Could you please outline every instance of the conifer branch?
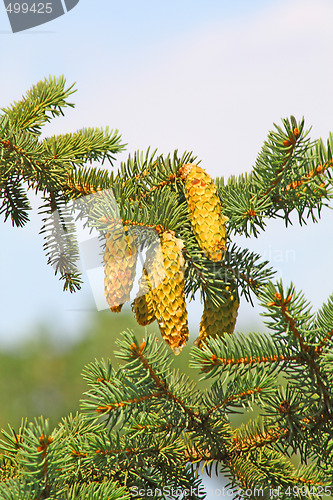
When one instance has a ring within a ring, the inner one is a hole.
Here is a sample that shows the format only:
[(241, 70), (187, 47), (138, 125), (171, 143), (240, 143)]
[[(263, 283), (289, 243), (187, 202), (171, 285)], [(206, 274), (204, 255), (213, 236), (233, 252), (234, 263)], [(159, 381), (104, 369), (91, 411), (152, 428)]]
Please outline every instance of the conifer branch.
[[(284, 298), (284, 292), (280, 283), (278, 290), (274, 295), (274, 300), (267, 303), (268, 308), (275, 307), (279, 313), (280, 311), (281, 319), (286, 326), (287, 331), (292, 333), (292, 334), (299, 344), (299, 352), (298, 356), (302, 358), (303, 364), (307, 366), (312, 373), (315, 379), (326, 406), (331, 409), (332, 403), (330, 392), (327, 386), (324, 375), (321, 371), (318, 362), (318, 354), (321, 349), (321, 344), (314, 348), (306, 342), (300, 330), (297, 326), (298, 322), (300, 325), (299, 312), (303, 307), (302, 300), (298, 306), (299, 297), (294, 297), (294, 293), (290, 293), (292, 290), (292, 286), (287, 292), (287, 298)], [(297, 320), (294, 319), (293, 314), (293, 309), (297, 315)], [(304, 332), (304, 323), (301, 328)], [(269, 292), (272, 293), (272, 288)]]
[[(327, 205), (324, 201), (332, 198), (332, 138), (330, 134), (326, 149), (321, 140), (310, 143), (307, 137), (308, 132), (304, 132), (304, 120), (298, 124), (293, 116), (290, 120), (283, 120), (284, 130), (276, 125), (276, 131), (270, 133), (257, 159), (255, 167), (250, 174), (230, 177), (226, 186), (223, 178), (216, 179), (224, 211), (231, 221), (230, 225), (232, 230), (248, 235), (252, 234), (257, 237), (260, 230), (264, 229), (265, 225), (264, 218), (283, 217), (288, 225), (289, 219), (289, 213), (294, 210), (298, 211), (300, 224), (304, 222), (303, 213), (308, 207), (308, 214), (316, 221), (313, 211), (317, 208), (319, 216), (322, 206)], [(284, 211), (283, 216), (278, 211)]]
[(73, 108), (74, 104), (67, 102), (68, 97), (74, 93), (74, 84), (65, 89), (66, 81), (64, 77), (55, 78), (51, 76), (39, 82), (30, 89), (22, 99), (9, 107), (0, 109), (9, 117), (9, 126), (14, 129), (26, 130), (31, 134), (36, 136), (40, 135), (42, 126), (56, 116), (63, 115), (63, 109), (67, 107)]
[(328, 342), (330, 342), (333, 336), (333, 330), (332, 330), (324, 337), (323, 337), (319, 343), (319, 345), (315, 347), (315, 352), (319, 354), (320, 354), (323, 349)]
[[(80, 287), (74, 213), (91, 229), (97, 229), (104, 244), (106, 296), (112, 311), (120, 311), (122, 303), (114, 305), (115, 283), (123, 288), (122, 301), (129, 300), (135, 274), (124, 256), (132, 257), (154, 242), (161, 244), (165, 275), (160, 283), (153, 283), (147, 270), (153, 257), (148, 251), (139, 293), (132, 306), (139, 324), (146, 325), (157, 319), (162, 336), (177, 353), (188, 338), (186, 298), (193, 299), (198, 290), (205, 305), (198, 338), (191, 354), (191, 366), (214, 383), (204, 394), (189, 379), (172, 368), (172, 358), (151, 334), (139, 342), (131, 331), (124, 332), (117, 355), (124, 365), (115, 369), (109, 360), (89, 364), (83, 375), (89, 386), (80, 414), (64, 419), (52, 433), (43, 417), (2, 433), (0, 464), (0, 496), (3, 500), (61, 498), (68, 500), (128, 500), (134, 488), (151, 489), (172, 486), (191, 489), (201, 483), (195, 475), (201, 461), (208, 474), (219, 468), (228, 478), (235, 498), (240, 495), (236, 487), (261, 488), (268, 494), (271, 487), (307, 486), (328, 487), (333, 477), (332, 380), (333, 295), (316, 315), (301, 294), (297, 294), (293, 285), (284, 290), (282, 283), (272, 284), (274, 270), (256, 254), (232, 243), (233, 233), (258, 237), (269, 218), (283, 218), (288, 225), (291, 212), (296, 211), (301, 225), (307, 216), (315, 219), (332, 198), (333, 137), (330, 133), (325, 147), (321, 140), (311, 142), (302, 120), (286, 119), (270, 133), (250, 173), (212, 180), (192, 153), (162, 155), (155, 151), (137, 152), (121, 163), (116, 173), (90, 164), (107, 161), (112, 167), (117, 154), (125, 149), (118, 131), (82, 128), (75, 132), (41, 139), (42, 126), (63, 113), (74, 90), (63, 78), (48, 78), (34, 86), (20, 101), (3, 110), (0, 119), (0, 213), (18, 227), (27, 223), (30, 207), (26, 190), (42, 194), (46, 256), (71, 292)], [(271, 336), (252, 333), (246, 336), (234, 331), (240, 296), (251, 302), (253, 293), (261, 299)], [(263, 417), (233, 430), (228, 416), (246, 411), (254, 402), (260, 409)], [(297, 498), (316, 500), (319, 496), (316, 491), (301, 490)], [(293, 467), (288, 455), (300, 453), (301, 467)], [(198, 491), (183, 498), (200, 499), (204, 496)], [(121, 257), (122, 267), (116, 261), (114, 253)], [(165, 499), (164, 491), (155, 497)], [(280, 500), (289, 499), (286, 492)]]
[(138, 359), (143, 366), (149, 373), (154, 382), (157, 389), (162, 392), (165, 397), (171, 400), (181, 407), (185, 414), (186, 414), (192, 419), (196, 419), (197, 416), (193, 410), (186, 405), (184, 401), (183, 401), (172, 393), (164, 380), (159, 377), (155, 372), (153, 368), (143, 354), (145, 346), (145, 342), (143, 342), (138, 349), (136, 342), (131, 345), (131, 349), (133, 352), (132, 356)]
[(70, 212), (57, 192), (51, 191), (46, 201), (46, 205), (42, 213), (48, 215), (43, 219), (44, 225), (41, 230), (41, 234), (46, 234), (46, 240), (44, 244), (44, 248), (48, 257), (48, 263), (55, 267), (55, 274), (60, 273), (62, 278), (65, 282), (64, 289), (68, 288), (72, 292), (80, 288), (81, 282), (76, 264), (79, 257), (79, 253), (75, 237), (75, 227)]
[(237, 435), (234, 438), (234, 446), (233, 450), (237, 455), (262, 448), (277, 442), (282, 438), (287, 438), (289, 434), (289, 429), (271, 428), (258, 433), (248, 437), (245, 439), (238, 438)]
[(293, 363), (302, 362), (302, 358), (293, 354), (293, 352), (281, 344), (275, 344), (268, 338), (262, 335), (250, 334), (246, 337), (238, 333), (231, 336), (226, 336), (221, 339), (209, 339), (203, 349), (193, 348), (191, 367), (199, 368), (202, 373), (211, 376), (215, 376), (220, 375), (225, 372), (234, 373), (237, 369), (239, 371), (258, 367), (263, 364), (274, 371), (281, 363), (281, 367)]
[(234, 402), (238, 402), (241, 400), (246, 399), (250, 397), (256, 393), (261, 393), (262, 389), (262, 387), (255, 387), (242, 392), (241, 393), (228, 395), (225, 399), (221, 401), (216, 405), (209, 409), (204, 417), (208, 417), (218, 409), (224, 407), (231, 405)]
[[(288, 137), (281, 142), (286, 149), (285, 156), (282, 149), (282, 161), (281, 165), (275, 171), (275, 178), (271, 181), (269, 186), (263, 194), (259, 193), (259, 198), (269, 195), (276, 187), (282, 180), (285, 174), (285, 170), (290, 166), (290, 161), (295, 153), (296, 148), (297, 144), (297, 140), (300, 135), (300, 131), (298, 127), (295, 127), (292, 133), (290, 129), (290, 125), (285, 119), (284, 124), (287, 131)], [(274, 134), (271, 132), (271, 141), (274, 137)], [(301, 133), (303, 128), (303, 121), (301, 124)], [(275, 126), (279, 132), (281, 129), (275, 125)], [(254, 171), (256, 175), (256, 170), (254, 170)]]
[(96, 410), (97, 413), (103, 413), (110, 412), (114, 410), (125, 406), (132, 405), (136, 405), (145, 401), (155, 398), (159, 398), (161, 397), (161, 393), (160, 392), (156, 392), (149, 395), (144, 395), (137, 398), (134, 398), (127, 401), (123, 401), (109, 405), (102, 406), (98, 406)]
[(18, 175), (14, 175), (11, 179), (6, 181), (4, 179), (2, 186), (2, 192), (3, 200), (2, 205), (0, 208), (0, 214), (4, 213), (4, 221), (6, 221), (10, 216), (13, 226), (23, 227), (29, 219), (28, 213), (31, 209), (30, 203), (22, 185), (22, 178)]

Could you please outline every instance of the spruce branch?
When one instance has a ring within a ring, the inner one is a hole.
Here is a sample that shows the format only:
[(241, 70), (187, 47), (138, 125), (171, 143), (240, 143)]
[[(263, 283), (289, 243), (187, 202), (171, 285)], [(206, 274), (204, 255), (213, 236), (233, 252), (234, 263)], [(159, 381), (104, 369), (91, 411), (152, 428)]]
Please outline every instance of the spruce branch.
[(15, 129), (25, 130), (35, 136), (40, 136), (42, 127), (46, 123), (50, 122), (52, 118), (60, 115), (64, 115), (63, 109), (67, 107), (73, 108), (74, 104), (68, 102), (68, 98), (75, 92), (74, 88), (74, 84), (66, 88), (66, 81), (64, 76), (57, 78), (51, 76), (39, 82), (30, 89), (22, 99), (9, 107), (0, 109), (9, 117), (9, 126)]
[[(164, 348), (160, 349), (151, 335), (143, 342), (137, 340), (131, 332), (125, 332), (120, 342), (121, 350), (118, 354), (125, 364), (116, 371), (108, 361), (92, 363), (86, 368), (85, 377), (91, 388), (87, 394), (93, 405), (83, 400), (84, 415), (64, 420), (56, 431), (50, 432), (42, 421), (29, 425), (25, 424), (18, 432), (5, 433), (4, 453), (22, 467), (31, 454), (35, 457), (25, 476), (30, 481), (30, 471), (37, 470), (45, 489), (49, 487), (49, 492), (61, 491), (64, 497), (80, 486), (84, 492), (95, 485), (119, 488), (126, 494), (133, 488), (157, 488), (167, 484), (184, 488), (195, 484), (187, 464), (190, 460), (195, 468), (201, 461), (210, 474), (215, 463), (230, 478), (236, 496), (240, 488), (263, 488), (300, 485), (327, 485), (325, 476), (309, 466), (296, 470), (286, 458), (286, 449), (291, 446), (295, 452), (299, 434), (311, 441), (313, 433), (319, 433), (325, 424), (326, 433), (331, 427), (328, 419), (318, 415), (316, 422), (303, 414), (309, 409), (303, 396), (303, 407), (295, 389), (276, 395), (274, 373), (268, 378), (263, 370), (246, 377), (236, 375), (226, 387), (220, 379), (206, 395), (201, 395), (171, 369), (171, 361)], [(266, 408), (265, 420), (250, 423), (233, 431), (227, 418), (229, 413), (239, 409), (252, 399)], [(118, 419), (104, 419), (104, 412), (96, 411), (96, 404), (108, 400), (110, 413), (118, 412)], [(140, 398), (147, 386), (155, 398)], [(304, 489), (302, 498), (311, 498), (311, 494)], [(298, 430), (293, 418), (299, 414)], [(126, 400), (128, 393), (135, 394), (131, 401)], [(276, 412), (269, 413), (270, 408), (275, 408)], [(132, 408), (127, 412), (127, 402)], [(90, 414), (93, 408), (95, 418)]]
[[(72, 292), (80, 288), (80, 274), (75, 263), (79, 259), (74, 224), (70, 214), (71, 208), (64, 204), (79, 195), (74, 189), (77, 175), (80, 184), (82, 176), (76, 172), (88, 162), (108, 160), (112, 165), (116, 154), (125, 149), (117, 130), (84, 128), (74, 133), (50, 137), (40, 140), (41, 128), (53, 118), (63, 114), (63, 109), (75, 106), (67, 101), (73, 91), (73, 85), (67, 88), (64, 77), (56, 78), (50, 77), (32, 87), (21, 101), (15, 103), (10, 107), (2, 109), (3, 114), (0, 118), (0, 195), (2, 199), (0, 213), (4, 213), (5, 220), (10, 217), (13, 225), (22, 226), (28, 221), (28, 213), (30, 206), (24, 187), (42, 193), (44, 199), (49, 197), (48, 207), (41, 207), (42, 213), (47, 212), (48, 216), (42, 229), (46, 239), (44, 247), (48, 257), (48, 263), (55, 266), (55, 275), (59, 272), (64, 283), (64, 290), (68, 289)], [(89, 186), (96, 184), (97, 169), (88, 169)], [(54, 220), (60, 215), (61, 222)]]
[(107, 128), (104, 130), (89, 128), (83, 128), (74, 133), (49, 137), (44, 139), (42, 144), (45, 151), (51, 157), (55, 157), (62, 166), (68, 165), (72, 168), (81, 166), (88, 162), (99, 161), (103, 164), (106, 159), (112, 164), (115, 158), (114, 155), (124, 150), (124, 146), (120, 142), (121, 138), (118, 133), (118, 129), (114, 131)]
[(292, 351), (287, 347), (272, 341), (269, 337), (252, 333), (245, 336), (238, 333), (231, 336), (215, 339), (208, 340), (207, 344), (201, 349), (194, 347), (192, 352), (191, 367), (200, 369), (204, 378), (215, 376), (219, 377), (236, 374), (240, 376), (248, 370), (254, 368), (261, 370), (260, 366), (265, 365), (267, 369), (273, 372), (277, 369), (283, 369), (278, 366), (282, 363), (292, 363), (300, 361), (297, 357), (293, 355)]
[(276, 389), (276, 384), (274, 378), (259, 373), (254, 374), (250, 371), (240, 377), (229, 381), (226, 387), (219, 378), (212, 386), (210, 390), (205, 393), (203, 401), (207, 411), (203, 413), (203, 419), (209, 418), (212, 415), (225, 415), (226, 413), (237, 412), (237, 408), (242, 408), (249, 406), (256, 401), (262, 401), (262, 395), (274, 394)]
[(332, 399), (325, 375), (320, 368), (319, 360), (318, 356), (321, 349), (321, 343), (319, 345), (313, 345), (318, 330), (313, 331), (312, 327), (315, 317), (312, 313), (309, 305), (301, 294), (295, 294), (295, 290), (292, 284), (285, 293), (281, 282), (277, 284), (277, 289), (270, 283), (262, 296), (262, 303), (271, 311), (263, 315), (270, 316), (273, 320), (266, 323), (275, 331), (274, 337), (280, 339), (286, 338), (288, 343), (293, 351), (298, 351), (297, 356), (303, 360), (302, 364), (306, 366), (315, 381), (327, 410), (331, 411), (332, 403)]
[[(0, 119), (0, 179), (1, 213), (19, 227), (27, 222), (30, 207), (25, 189), (41, 193), (46, 255), (69, 291), (80, 288), (79, 259), (74, 217), (97, 230), (106, 250), (102, 261), (108, 269), (106, 297), (112, 310), (120, 311), (122, 304), (112, 307), (113, 280), (129, 270), (125, 265), (115, 277), (113, 248), (121, 255), (146, 251), (146, 260), (140, 285), (144, 300), (134, 310), (140, 325), (157, 319), (163, 337), (172, 345), (188, 337), (185, 297), (192, 299), (199, 290), (205, 305), (197, 345), (192, 349), (191, 364), (212, 386), (202, 393), (187, 377), (172, 368), (172, 357), (152, 334), (139, 341), (131, 330), (124, 333), (119, 341), (121, 366), (113, 366), (108, 359), (88, 364), (83, 375), (89, 387), (82, 401), (82, 413), (64, 419), (52, 432), (43, 418), (3, 432), (0, 465), (0, 496), (6, 499), (82, 498), (88, 500), (103, 498), (126, 499), (138, 489), (157, 491), (155, 498), (169, 499), (163, 487), (188, 488), (182, 498), (203, 499), (197, 474), (200, 464), (209, 474), (222, 472), (228, 477), (235, 498), (242, 497), (239, 488), (262, 488), (267, 498), (273, 488), (283, 488), (280, 498), (288, 499), (288, 488), (297, 487), (296, 498), (320, 498), (318, 487), (327, 488), (333, 479), (332, 380), (333, 297), (315, 314), (304, 297), (292, 284), (286, 288), (281, 283), (273, 284), (274, 270), (257, 254), (237, 247), (232, 240), (234, 232), (258, 238), (269, 218), (282, 218), (288, 226), (291, 212), (297, 213), (301, 225), (311, 216), (315, 222), (332, 197), (333, 137), (330, 133), (326, 146), (321, 140), (311, 141), (303, 123), (292, 116), (269, 133), (251, 173), (212, 180), (192, 153), (161, 155), (156, 151), (136, 152), (120, 165), (117, 173), (91, 164), (107, 160), (112, 167), (117, 154), (125, 149), (118, 131), (82, 128), (74, 133), (41, 138), (42, 126), (63, 113), (74, 90), (62, 78), (48, 78), (33, 87), (22, 100), (3, 110)], [(253, 294), (260, 298), (271, 335), (233, 333), (240, 296), (251, 302)], [(169, 271), (160, 284), (149, 282), (148, 269), (153, 257), (150, 244), (161, 243), (164, 268)], [(260, 417), (234, 429), (230, 417), (255, 405), (259, 408)], [(294, 467), (288, 457), (299, 453), (301, 466)], [(133, 287), (133, 274), (127, 278), (127, 289)], [(118, 245), (112, 243), (112, 235), (120, 233)]]
[(69, 207), (63, 202), (63, 198), (57, 192), (50, 192), (48, 198), (45, 199), (45, 204), (41, 212), (46, 215), (43, 220), (44, 224), (40, 232), (45, 235), (45, 242), (43, 246), (48, 258), (48, 263), (55, 268), (55, 274), (60, 273), (61, 279), (65, 281), (64, 290), (68, 288), (72, 292), (80, 288), (82, 282), (78, 271), (77, 262), (79, 259), (79, 252), (76, 237), (76, 228)]
[(2, 189), (3, 198), (2, 205), (0, 208), (0, 214), (4, 213), (4, 221), (6, 221), (10, 216), (13, 226), (23, 227), (29, 219), (28, 213), (31, 209), (30, 203), (22, 184), (22, 178), (17, 173), (5, 182), (3, 182)]
[(234, 490), (235, 494), (234, 498), (244, 498), (238, 493), (242, 491), (248, 490), (253, 492), (249, 498), (255, 498), (264, 494), (264, 498), (268, 498), (272, 496), (273, 492), (284, 500), (286, 500), (292, 496), (299, 499), (313, 497), (319, 500), (321, 496), (320, 493), (316, 494), (316, 487), (321, 487), (320, 491), (324, 491), (322, 478), (314, 469), (313, 465), (303, 466), (295, 470), (290, 466), (290, 462), (280, 453), (273, 450), (266, 449), (252, 452), (250, 465), (245, 463), (242, 456), (240, 456), (230, 462), (231, 473), (225, 469), (222, 471), (230, 478), (230, 482), (228, 486)]
[(326, 149), (322, 140), (312, 141), (308, 138), (309, 131), (304, 130), (304, 119), (299, 123), (293, 117), (282, 120), (283, 127), (275, 126), (275, 131), (270, 132), (252, 170), (249, 174), (242, 174), (237, 178), (233, 175), (225, 182), (223, 178), (216, 179), (224, 211), (230, 219), (230, 230), (248, 235), (253, 234), (256, 238), (265, 227), (265, 218), (284, 218), (286, 225), (290, 222), (289, 215), (295, 209), (298, 213), (300, 224), (305, 223), (304, 213), (307, 209), (307, 217), (311, 216), (313, 221), (317, 221), (313, 211), (317, 210), (319, 217), (322, 207), (327, 205), (327, 201), (332, 198), (332, 135), (328, 140)]
[[(217, 307), (225, 302), (225, 297), (221, 294), (221, 290), (225, 290), (225, 286), (229, 283), (235, 283), (240, 291), (240, 295), (244, 295), (247, 300), (252, 303), (252, 293), (256, 295), (260, 294), (260, 289), (274, 276), (275, 272), (271, 267), (268, 267), (268, 261), (261, 261), (261, 256), (246, 249), (239, 249), (235, 243), (225, 252), (223, 261), (215, 263), (207, 259), (194, 241), (190, 238), (190, 243), (186, 245), (184, 252), (186, 263), (186, 274), (187, 280), (185, 289), (187, 297), (194, 298), (196, 291), (200, 290), (201, 297), (209, 299), (213, 305)], [(184, 232), (184, 241), (186, 237)]]
[[(147, 342), (145, 341), (139, 346), (137, 341), (133, 334), (129, 332), (125, 338), (127, 342), (127, 350), (118, 352), (120, 359), (126, 359), (131, 361), (130, 366), (133, 367), (131, 370), (138, 369), (142, 370), (147, 373), (146, 378), (148, 373), (153, 385), (158, 392), (163, 393), (163, 397), (170, 401), (175, 405), (180, 408), (185, 415), (192, 420), (197, 418), (195, 412), (187, 405), (186, 400), (178, 397), (172, 392), (172, 384), (168, 384), (167, 377), (169, 370), (165, 370), (170, 363), (165, 356), (165, 352), (159, 356), (159, 360), (161, 363), (161, 357), (164, 353), (163, 372), (162, 372), (160, 363), (157, 365), (157, 352), (161, 350), (156, 344), (154, 346), (152, 337), (148, 337)], [(191, 385), (183, 384), (183, 389), (187, 394), (187, 398), (193, 391)]]

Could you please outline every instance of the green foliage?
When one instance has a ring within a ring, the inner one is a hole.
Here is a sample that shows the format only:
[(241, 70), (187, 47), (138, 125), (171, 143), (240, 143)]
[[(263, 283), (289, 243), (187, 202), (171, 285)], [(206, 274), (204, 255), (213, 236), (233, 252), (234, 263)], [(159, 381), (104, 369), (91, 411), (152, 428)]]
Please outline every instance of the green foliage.
[[(290, 380), (289, 367), (290, 362), (301, 365), (308, 376), (303, 382), (304, 387), (311, 386), (313, 373), (318, 371), (306, 359), (301, 357), (302, 347), (287, 360), (288, 336), (282, 341), (272, 339), (279, 361), (272, 352), (262, 355), (269, 342), (265, 337), (251, 336), (241, 353), (238, 337), (231, 336), (219, 341), (211, 340), (203, 350), (193, 347), (192, 356), (194, 365), (207, 373), (209, 358), (212, 368), (209, 373), (217, 380), (203, 393), (187, 376), (172, 368), (173, 356), (150, 333), (140, 342), (131, 331), (126, 331), (118, 342), (120, 346), (117, 356), (123, 363), (118, 368), (109, 360), (96, 361), (85, 368), (84, 375), (89, 387), (81, 406), (81, 414), (64, 419), (52, 433), (43, 418), (28, 424), (24, 422), (17, 431), (11, 428), (3, 433), (2, 449), (14, 470), (30, 489), (44, 486), (42, 498), (57, 498), (71, 493), (76, 484), (88, 489), (99, 483), (101, 488), (124, 488), (127, 494), (138, 488), (148, 491), (159, 487), (162, 493), (156, 498), (169, 498), (162, 491), (170, 488), (186, 490), (199, 484), (196, 474), (196, 465), (203, 463), (210, 474), (213, 465), (229, 477), (236, 499), (240, 488), (263, 488), (266, 492), (270, 488), (299, 486), (299, 498), (320, 497), (305, 491), (305, 486), (329, 486), (333, 476), (327, 470), (331, 457), (330, 446), (324, 457), (319, 446), (332, 435), (329, 403), (332, 399), (331, 387), (325, 384), (325, 373), (318, 374), (325, 388), (320, 399), (311, 403), (311, 398), (296, 384), (287, 384), (285, 388), (281, 387), (281, 374)], [(254, 403), (261, 407), (261, 416), (236, 429), (231, 427), (230, 416)], [(287, 458), (290, 452), (295, 453), (299, 451), (304, 459), (310, 456), (319, 461), (320, 466), (302, 464), (298, 469)], [(224, 366), (227, 372), (226, 381), (213, 368), (217, 365)], [(318, 366), (322, 354), (318, 350)], [(264, 366), (270, 365), (268, 376)], [(188, 498), (200, 498), (200, 489), (199, 494)], [(240, 371), (234, 368), (241, 365)]]
[[(23, 186), (43, 193), (45, 249), (49, 262), (65, 282), (64, 288), (74, 291), (80, 287), (73, 208), (86, 225), (99, 231), (102, 239), (116, 221), (135, 229), (143, 246), (150, 231), (162, 232), (170, 229), (182, 240), (185, 263), (185, 295), (191, 299), (199, 289), (202, 297), (217, 307), (228, 299), (226, 286), (231, 282), (248, 301), (255, 294), (261, 301), (271, 336), (256, 333), (227, 335), (205, 341), (191, 351), (191, 366), (211, 385), (204, 391), (180, 371), (174, 369), (174, 360), (167, 348), (150, 333), (139, 341), (132, 329), (123, 332), (117, 357), (122, 361), (121, 367), (110, 359), (88, 363), (83, 374), (89, 387), (81, 403), (81, 413), (63, 419), (53, 432), (43, 417), (3, 432), (1, 476), (2, 498), (126, 498), (141, 488), (144, 498), (173, 498), (182, 494), (184, 499), (204, 498), (197, 472), (202, 465), (210, 475), (214, 469), (228, 477), (234, 498), (244, 498), (243, 490), (249, 488), (253, 499), (259, 487), (268, 499), (272, 488), (280, 488), (279, 498), (319, 498), (321, 493), (328, 492), (333, 479), (332, 378), (333, 298), (316, 314), (292, 283), (286, 290), (281, 282), (273, 283), (274, 270), (256, 254), (231, 243), (234, 233), (258, 237), (268, 219), (282, 218), (288, 226), (291, 212), (297, 212), (300, 224), (310, 217), (314, 221), (332, 197), (332, 164), (333, 136), (329, 136), (326, 148), (321, 140), (311, 141), (302, 120), (286, 119), (269, 134), (250, 174), (216, 180), (223, 215), (227, 217), (227, 248), (222, 260), (217, 262), (207, 259), (194, 234), (180, 167), (198, 160), (190, 153), (169, 155), (165, 158), (155, 152), (137, 153), (121, 164), (117, 174), (86, 165), (87, 162), (108, 160), (111, 165), (116, 154), (123, 150), (118, 131), (82, 129), (74, 133), (40, 140), (41, 126), (64, 111), (74, 87), (65, 88), (65, 80), (51, 78), (34, 86), (22, 100), (3, 111), (0, 121), (0, 187), (3, 200), (1, 212), (17, 226), (27, 223), (30, 206)], [(259, 408), (259, 416), (234, 429), (232, 417), (253, 407)], [(294, 466), (291, 459), (299, 455), (300, 467)], [(201, 216), (209, 213), (202, 207)]]
[(70, 208), (65, 206), (64, 192), (68, 183), (75, 175), (75, 171), (87, 162), (108, 160), (111, 166), (116, 154), (124, 150), (118, 130), (82, 129), (74, 133), (50, 137), (40, 140), (42, 126), (63, 113), (63, 108), (75, 106), (67, 100), (74, 93), (73, 86), (66, 88), (66, 82), (63, 77), (55, 78), (50, 77), (32, 87), (23, 98), (8, 108), (2, 109), (4, 114), (0, 116), (0, 195), (2, 202), (0, 213), (4, 213), (5, 220), (10, 218), (13, 225), (24, 226), (29, 219), (30, 204), (24, 187), (42, 193), (44, 201), (41, 211), (46, 215), (41, 232), (45, 234), (45, 248), (49, 263), (55, 267), (55, 274), (59, 273), (64, 281), (64, 289), (68, 289), (72, 292), (80, 288), (80, 274), (77, 266), (78, 252), (74, 227), (70, 213)]
[(37, 136), (41, 135), (41, 128), (44, 124), (49, 122), (52, 118), (60, 115), (64, 115), (63, 109), (67, 107), (74, 107), (74, 104), (67, 102), (67, 98), (74, 93), (73, 85), (65, 90), (65, 81), (64, 77), (57, 78), (51, 77), (39, 82), (30, 89), (25, 96), (19, 102), (15, 102), (7, 108), (1, 109), (8, 117), (10, 126), (16, 129), (25, 130), (31, 134)]
[(315, 211), (320, 216), (320, 212), (323, 206), (328, 206), (327, 202), (332, 196), (331, 164), (332, 156), (332, 137), (330, 133), (326, 149), (322, 140), (309, 142), (309, 131), (304, 130), (304, 118), (299, 122), (293, 117), (282, 120), (282, 127), (274, 124), (275, 130), (270, 132), (257, 158), (256, 163), (251, 173), (246, 175), (241, 175), (237, 178), (231, 175), (225, 184), (223, 178), (217, 179), (224, 212), (230, 219), (230, 229), (241, 234), (258, 236), (259, 232), (265, 228), (265, 218), (284, 218), (286, 225), (291, 222), (289, 216), (295, 210), (298, 214), (300, 224), (306, 223), (305, 214), (316, 222)]

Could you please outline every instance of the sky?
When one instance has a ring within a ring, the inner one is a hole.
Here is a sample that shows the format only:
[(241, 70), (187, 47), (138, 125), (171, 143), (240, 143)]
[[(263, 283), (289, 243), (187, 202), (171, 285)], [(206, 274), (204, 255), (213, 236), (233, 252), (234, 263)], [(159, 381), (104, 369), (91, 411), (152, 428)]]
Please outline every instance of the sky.
[[(250, 171), (269, 130), (284, 117), (294, 115), (299, 119), (303, 117), (313, 139), (322, 137), (324, 141), (333, 129), (333, 107), (332, 90), (333, 3), (328, 0), (232, 0), (174, 0), (146, 1), (80, 0), (79, 4), (67, 14), (47, 24), (25, 32), (12, 34), (4, 8), (0, 4), (0, 44), (2, 56), (0, 87), (0, 108), (17, 100), (35, 83), (49, 75), (57, 76), (64, 74), (69, 85), (76, 82), (77, 92), (72, 98), (77, 106), (45, 127), (45, 135), (69, 132), (85, 126), (109, 127), (120, 131), (128, 149), (119, 160), (138, 149), (143, 150), (150, 146), (162, 153), (193, 150), (210, 176), (225, 176)], [(92, 291), (86, 275), (82, 291), (72, 295), (62, 292), (62, 286), (47, 263), (42, 250), (41, 221), (35, 210), (28, 225), (22, 229), (12, 228), (9, 222), (0, 224), (0, 257), (1, 295), (0, 346), (8, 346), (33, 333), (40, 322), (47, 322), (59, 338), (78, 338), (96, 310)], [(254, 250), (270, 261), (286, 285), (292, 280), (298, 290), (302, 290), (315, 309), (319, 309), (333, 290), (332, 250), (333, 240), (333, 215), (331, 210), (323, 209), (321, 221), (300, 227), (296, 220), (293, 226), (286, 229), (281, 221), (272, 221), (257, 239), (240, 237), (234, 240), (240, 245)], [(259, 318), (259, 308), (253, 308), (242, 301), (236, 329), (247, 331)], [(200, 319), (200, 307), (193, 302), (189, 307), (191, 331), (195, 336)]]
[[(333, 129), (331, 87), (333, 68), (331, 61), (333, 4), (327, 0), (248, 1), (122, 1), (100, 0), (96, 3), (82, 0), (72, 11), (47, 24), (24, 32), (12, 34), (4, 9), (0, 9), (0, 42), (4, 56), (5, 77), (0, 79), (0, 108), (21, 97), (31, 85), (49, 75), (65, 75), (68, 84), (76, 83), (77, 92), (71, 97), (76, 107), (45, 127), (44, 135), (69, 132), (85, 126), (109, 127), (120, 131), (128, 149), (116, 164), (138, 149), (145, 151), (150, 146), (162, 153), (193, 151), (209, 174), (215, 177), (250, 171), (269, 130), (284, 117), (294, 115), (299, 119), (303, 117), (313, 139), (322, 137), (324, 141)], [(34, 331), (36, 323), (47, 321), (60, 338), (78, 336), (96, 308), (87, 275), (82, 291), (76, 294), (63, 293), (61, 284), (47, 264), (42, 250), (41, 221), (36, 209), (31, 215), (31, 222), (23, 229), (12, 228), (9, 222), (0, 225), (0, 272), (2, 277), (0, 343), (9, 345)], [(333, 237), (332, 210), (324, 209), (319, 223), (300, 227), (297, 222), (287, 230), (281, 221), (272, 221), (258, 239), (235, 238), (238, 244), (256, 251), (270, 260), (286, 283), (293, 281), (317, 310), (332, 292), (333, 271), (330, 262)], [(253, 309), (242, 301), (237, 328), (245, 332), (256, 321), (260, 321), (258, 308)], [(189, 306), (191, 329), (195, 336), (200, 318), (200, 307), (192, 302)]]

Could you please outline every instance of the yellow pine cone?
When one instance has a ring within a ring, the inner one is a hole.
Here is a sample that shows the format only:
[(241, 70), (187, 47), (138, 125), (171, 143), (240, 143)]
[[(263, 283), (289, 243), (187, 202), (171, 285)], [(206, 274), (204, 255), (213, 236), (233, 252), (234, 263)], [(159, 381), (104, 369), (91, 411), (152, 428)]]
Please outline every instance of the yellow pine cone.
[(174, 231), (167, 231), (162, 233), (161, 238), (161, 252), (156, 251), (147, 259), (146, 266), (151, 286), (150, 294), (152, 298), (156, 316), (163, 339), (167, 342), (175, 354), (179, 354), (189, 338), (186, 304), (185, 299), (184, 258), (182, 252), (183, 244), (182, 240), (176, 238)]
[(199, 347), (201, 347), (203, 342), (208, 338), (214, 338), (218, 336), (223, 337), (225, 333), (231, 334), (234, 330), (239, 308), (239, 299), (237, 289), (234, 285), (227, 285), (226, 288), (227, 291), (231, 290), (232, 291), (231, 295), (225, 294), (226, 302), (217, 308), (213, 308), (209, 301), (206, 300), (200, 326), (199, 336), (194, 343)]
[(136, 266), (138, 250), (135, 237), (130, 233), (124, 233), (124, 227), (121, 223), (116, 226), (113, 226), (111, 231), (106, 234), (106, 245), (104, 255), (104, 290), (106, 298), (112, 312), (120, 312), (123, 304), (130, 300), (130, 293), (132, 289), (136, 271)]
[(208, 259), (215, 261), (219, 261), (223, 260), (226, 244), (226, 233), (225, 222), (229, 219), (221, 213), (222, 209), (216, 185), (211, 177), (199, 166), (192, 164), (187, 164), (179, 169), (179, 176), (184, 180), (185, 196), (187, 200), (192, 229), (200, 247), (204, 252)]
[(137, 321), (140, 326), (145, 326), (155, 321), (155, 314), (154, 307), (149, 288), (148, 276), (144, 268), (143, 273), (139, 281), (139, 292), (137, 296), (134, 300), (132, 304), (132, 309), (135, 315)]

